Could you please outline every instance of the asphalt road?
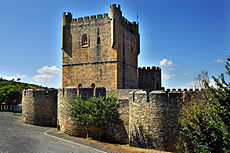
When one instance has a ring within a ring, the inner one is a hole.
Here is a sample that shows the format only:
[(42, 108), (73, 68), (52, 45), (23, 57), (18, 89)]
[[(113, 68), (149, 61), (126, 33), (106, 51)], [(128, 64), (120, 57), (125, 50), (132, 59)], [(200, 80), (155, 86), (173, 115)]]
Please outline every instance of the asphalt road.
[(96, 153), (101, 151), (88, 147), (84, 147), (84, 146), (72, 143), (46, 135), (43, 133), (50, 130), (55, 130), (55, 128), (37, 126), (29, 125), (22, 123), (21, 122), (21, 117), (19, 117), (11, 116), (12, 113), (6, 112), (0, 112), (0, 153)]

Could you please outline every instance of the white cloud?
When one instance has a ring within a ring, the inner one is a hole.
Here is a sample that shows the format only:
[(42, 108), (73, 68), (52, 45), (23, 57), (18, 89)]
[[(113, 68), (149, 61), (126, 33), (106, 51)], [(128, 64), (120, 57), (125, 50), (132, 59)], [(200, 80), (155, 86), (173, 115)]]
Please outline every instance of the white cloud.
[(1, 78), (8, 80), (13, 80), (14, 78), (15, 82), (18, 78), (22, 79), (20, 78), (25, 78), (27, 75), (24, 74), (24, 75), (17, 74), (16, 76), (8, 76), (0, 75), (0, 79)]
[(52, 81), (52, 80), (54, 77), (54, 75), (58, 75), (59, 73), (59, 69), (55, 66), (47, 67), (49, 66), (44, 66), (44, 67), (37, 70), (37, 71), (39, 74), (40, 75), (35, 75), (32, 79), (36, 80), (38, 82), (48, 82)]
[[(193, 81), (188, 83), (187, 83), (183, 86), (180, 88), (184, 89), (182, 88), (187, 89), (198, 89), (196, 88), (200, 89), (201, 87), (204, 88), (204, 86), (202, 82), (197, 81)], [(214, 80), (212, 78), (209, 82), (209, 86), (211, 86), (215, 88), (217, 88), (217, 86)]]
[(163, 74), (163, 79), (164, 79), (166, 80), (171, 79), (177, 75), (174, 74), (169, 74), (171, 75), (167, 74)]
[(22, 79), (20, 78), (24, 78), (28, 76), (24, 74), (24, 75), (17, 74), (16, 77)]
[(188, 76), (188, 73), (184, 73), (184, 76)]
[(163, 66), (169, 67), (173, 66), (177, 66), (174, 64), (173, 63), (171, 60), (163, 59), (164, 60), (160, 61), (160, 65)]
[(176, 69), (174, 68), (169, 68), (169, 71), (174, 71)]
[(0, 78), (7, 80), (12, 80), (12, 79), (16, 80), (18, 79), (14, 76), (6, 76), (0, 75)]
[(215, 63), (223, 63), (223, 60), (219, 59), (214, 60)]
[(41, 74), (48, 74), (52, 75), (59, 74), (59, 69), (55, 66), (47, 67), (49, 66), (44, 66), (44, 67), (37, 70), (38, 73)]
[(55, 77), (53, 75), (43, 74), (39, 75), (37, 75), (32, 78), (33, 79), (37, 81), (38, 82), (46, 82), (53, 81), (51, 80)]

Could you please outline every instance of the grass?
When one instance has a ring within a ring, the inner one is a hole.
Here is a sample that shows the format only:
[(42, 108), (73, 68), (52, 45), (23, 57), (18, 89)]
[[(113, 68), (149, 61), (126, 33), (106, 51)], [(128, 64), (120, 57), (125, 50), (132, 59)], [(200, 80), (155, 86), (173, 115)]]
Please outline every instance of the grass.
[(93, 138), (91, 137), (86, 138), (89, 140), (93, 140)]
[(15, 116), (22, 117), (22, 114), (12, 114), (12, 116)]

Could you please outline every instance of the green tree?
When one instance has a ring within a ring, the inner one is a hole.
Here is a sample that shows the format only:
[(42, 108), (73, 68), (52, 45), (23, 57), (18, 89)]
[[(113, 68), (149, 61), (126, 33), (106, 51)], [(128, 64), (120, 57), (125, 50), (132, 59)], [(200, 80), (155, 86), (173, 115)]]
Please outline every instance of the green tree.
[(118, 123), (120, 121), (119, 116), (118, 110), (119, 106), (118, 101), (116, 97), (114, 92), (109, 92), (106, 97), (98, 97), (97, 107), (98, 111), (97, 116), (97, 121), (95, 125), (98, 127), (99, 127), (100, 131), (99, 136), (99, 140), (101, 139), (101, 135), (103, 131), (102, 131), (104, 126), (113, 124), (114, 123)]
[(74, 120), (79, 124), (85, 127), (87, 132), (87, 137), (86, 135), (87, 139), (89, 135), (89, 128), (94, 125), (96, 124), (97, 118), (97, 114), (96, 97), (90, 98), (86, 100), (84, 100), (80, 97), (82, 96), (77, 96), (79, 97), (76, 97), (75, 101), (70, 103), (72, 105), (71, 110), (71, 115)]
[[(119, 120), (119, 114), (117, 110), (119, 107), (119, 105), (116, 98), (115, 98), (114, 94), (110, 94), (106, 96), (108, 97), (91, 97), (86, 100), (82, 100), (81, 96), (76, 97), (75, 101), (70, 103), (72, 107), (71, 108), (71, 114), (72, 118), (79, 124), (86, 128), (87, 134), (87, 139), (89, 135), (89, 128), (92, 126), (99, 127), (101, 131), (103, 128), (102, 127), (111, 123), (113, 123)], [(99, 136), (99, 140), (100, 139), (102, 130), (101, 132), (100, 130)]]
[(8, 104), (15, 102), (19, 103), (21, 100), (22, 95), (21, 94), (21, 90), (15, 86), (12, 86), (6, 85), (1, 87), (0, 88), (0, 102), (6, 102)]
[[(189, 102), (183, 106), (181, 111), (179, 120), (181, 128), (180, 132), (182, 139), (182, 144), (185, 152), (216, 152), (220, 153), (225, 152), (230, 152), (230, 102), (230, 83), (227, 83), (225, 80), (224, 74), (221, 74), (218, 78), (214, 77), (213, 78), (218, 88), (210, 87), (207, 82), (204, 82), (206, 89), (204, 95), (203, 93), (203, 98)], [(226, 67), (227, 75), (230, 75), (230, 68), (229, 61), (230, 63), (230, 58), (227, 58)]]

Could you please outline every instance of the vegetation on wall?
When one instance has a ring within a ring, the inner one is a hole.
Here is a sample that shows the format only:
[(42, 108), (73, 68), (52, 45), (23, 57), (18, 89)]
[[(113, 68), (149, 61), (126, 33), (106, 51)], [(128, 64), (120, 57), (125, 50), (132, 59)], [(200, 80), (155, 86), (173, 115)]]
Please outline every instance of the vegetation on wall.
[[(181, 136), (182, 145), (185, 152), (216, 152), (220, 153), (225, 152), (230, 152), (230, 91), (230, 83), (226, 82), (224, 74), (221, 74), (218, 78), (214, 77), (213, 78), (218, 88), (211, 87), (207, 85), (209, 84), (206, 81), (205, 84), (206, 90), (201, 99), (192, 101), (183, 106), (180, 116), (179, 120), (181, 128), (180, 132)], [(226, 65), (227, 75), (230, 75), (230, 55), (227, 59)]]
[(89, 128), (92, 126), (98, 127), (100, 129), (99, 138), (100, 139), (103, 128), (103, 126), (109, 125), (111, 123), (118, 122), (119, 120), (119, 115), (118, 111), (119, 105), (117, 99), (114, 95), (114, 93), (111, 93), (104, 97), (98, 96), (100, 97), (91, 97), (85, 100), (82, 99), (81, 96), (76, 97), (75, 101), (70, 103), (72, 107), (71, 108), (71, 115), (74, 120), (85, 128), (87, 132), (87, 139), (89, 136)]
[(11, 80), (7, 80), (0, 78), (0, 104), (4, 103), (9, 104), (13, 104), (11, 103), (17, 104), (21, 102), (22, 96), (22, 91), (25, 89), (48, 89), (47, 87), (43, 87), (38, 85), (31, 84), (19, 82), (17, 82), (21, 80), (19, 78), (17, 81)]

